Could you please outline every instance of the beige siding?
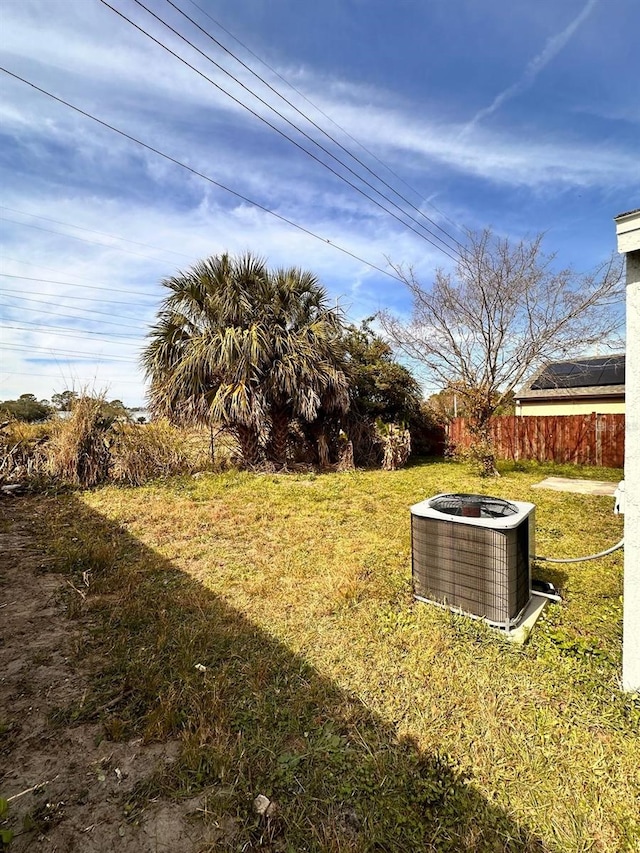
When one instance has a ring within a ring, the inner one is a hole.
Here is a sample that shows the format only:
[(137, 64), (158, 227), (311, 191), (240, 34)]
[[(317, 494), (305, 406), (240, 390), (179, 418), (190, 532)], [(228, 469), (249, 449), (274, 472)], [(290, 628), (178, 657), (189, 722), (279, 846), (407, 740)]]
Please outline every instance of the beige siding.
[(554, 401), (523, 401), (516, 404), (516, 415), (527, 416), (555, 416), (589, 414), (595, 412), (601, 414), (625, 414), (625, 404), (624, 400), (591, 399), (583, 401), (570, 401), (566, 400)]

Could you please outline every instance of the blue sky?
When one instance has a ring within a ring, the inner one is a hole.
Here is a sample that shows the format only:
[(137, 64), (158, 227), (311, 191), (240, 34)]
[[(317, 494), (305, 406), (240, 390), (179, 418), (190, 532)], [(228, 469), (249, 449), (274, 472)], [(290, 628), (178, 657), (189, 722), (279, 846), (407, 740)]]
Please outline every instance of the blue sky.
[[(251, 250), (277, 265), (297, 265), (313, 270), (354, 322), (384, 307), (405, 314), (409, 302), (401, 284), (382, 272), (389, 261), (413, 265), (427, 285), (436, 267), (452, 268), (452, 259), (340, 180), (97, 0), (4, 0), (1, 13), (2, 66), (323, 238), (312, 237), (63, 106), (4, 73), (0, 75), (0, 273), (0, 400), (30, 392), (41, 398), (65, 389), (90, 387), (134, 406), (144, 403), (144, 385), (136, 360), (162, 295), (160, 280), (210, 254)], [(171, 0), (370, 168), (372, 176), (216, 45), (165, 0), (144, 0), (145, 5), (289, 119), (450, 244), (463, 238), (459, 227), (493, 229), (513, 239), (546, 231), (545, 248), (562, 264), (588, 271), (615, 249), (614, 215), (640, 205), (640, 110), (637, 35), (640, 30), (640, 4), (635, 0), (399, 0), (328, 0), (316, 4), (279, 0)], [(108, 0), (113, 6), (370, 195), (376, 194), (131, 0)], [(411, 207), (377, 180), (378, 176), (416, 207)], [(362, 260), (336, 250), (328, 240)]]

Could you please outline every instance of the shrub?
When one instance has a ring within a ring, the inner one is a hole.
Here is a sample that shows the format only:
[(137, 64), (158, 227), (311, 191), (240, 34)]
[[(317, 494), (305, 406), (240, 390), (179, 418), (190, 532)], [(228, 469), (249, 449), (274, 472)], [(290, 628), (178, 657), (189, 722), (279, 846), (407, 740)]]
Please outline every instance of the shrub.
[(386, 424), (379, 420), (376, 425), (380, 443), (382, 444), (383, 452), (382, 468), (385, 470), (397, 470), (405, 465), (411, 452), (411, 438), (409, 430), (402, 424)]
[(171, 426), (167, 421), (162, 420), (148, 424), (120, 424), (115, 431), (111, 450), (113, 461), (112, 476), (114, 480), (131, 485), (140, 485), (154, 477), (165, 477), (181, 473), (190, 473), (210, 466), (211, 461), (209, 432), (202, 430), (194, 430), (188, 431)]
[(424, 401), (419, 407), (406, 421), (411, 434), (411, 450), (412, 456), (445, 456), (447, 441), (447, 436), (443, 421)]

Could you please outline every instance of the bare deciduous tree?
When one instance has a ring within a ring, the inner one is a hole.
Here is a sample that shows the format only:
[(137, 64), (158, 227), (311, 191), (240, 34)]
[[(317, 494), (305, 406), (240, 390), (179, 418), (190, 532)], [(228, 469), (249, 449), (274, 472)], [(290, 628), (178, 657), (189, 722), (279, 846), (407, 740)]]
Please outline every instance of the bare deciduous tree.
[(584, 354), (596, 346), (619, 347), (623, 312), (622, 264), (614, 255), (590, 274), (578, 274), (570, 269), (555, 270), (553, 256), (542, 252), (542, 235), (515, 243), (498, 237), (489, 230), (468, 233), (454, 275), (438, 270), (430, 288), (420, 283), (411, 268), (391, 264), (411, 292), (413, 303), (411, 318), (407, 323), (387, 313), (382, 315), (383, 326), (397, 348), (422, 366), (426, 375), (446, 387), (454, 386), (463, 399), (474, 437), (475, 455), (487, 475), (497, 474), (489, 420), (510, 393), (522, 383), (523, 379), (548, 361)]

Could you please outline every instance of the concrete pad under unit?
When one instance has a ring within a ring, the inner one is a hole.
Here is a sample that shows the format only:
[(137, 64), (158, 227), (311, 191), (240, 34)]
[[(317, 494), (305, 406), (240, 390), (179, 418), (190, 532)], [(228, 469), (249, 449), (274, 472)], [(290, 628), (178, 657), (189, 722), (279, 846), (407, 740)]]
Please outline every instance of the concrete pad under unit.
[(532, 592), (531, 598), (518, 626), (505, 633), (505, 637), (511, 642), (517, 645), (524, 645), (528, 639), (533, 629), (549, 600), (548, 598)]

